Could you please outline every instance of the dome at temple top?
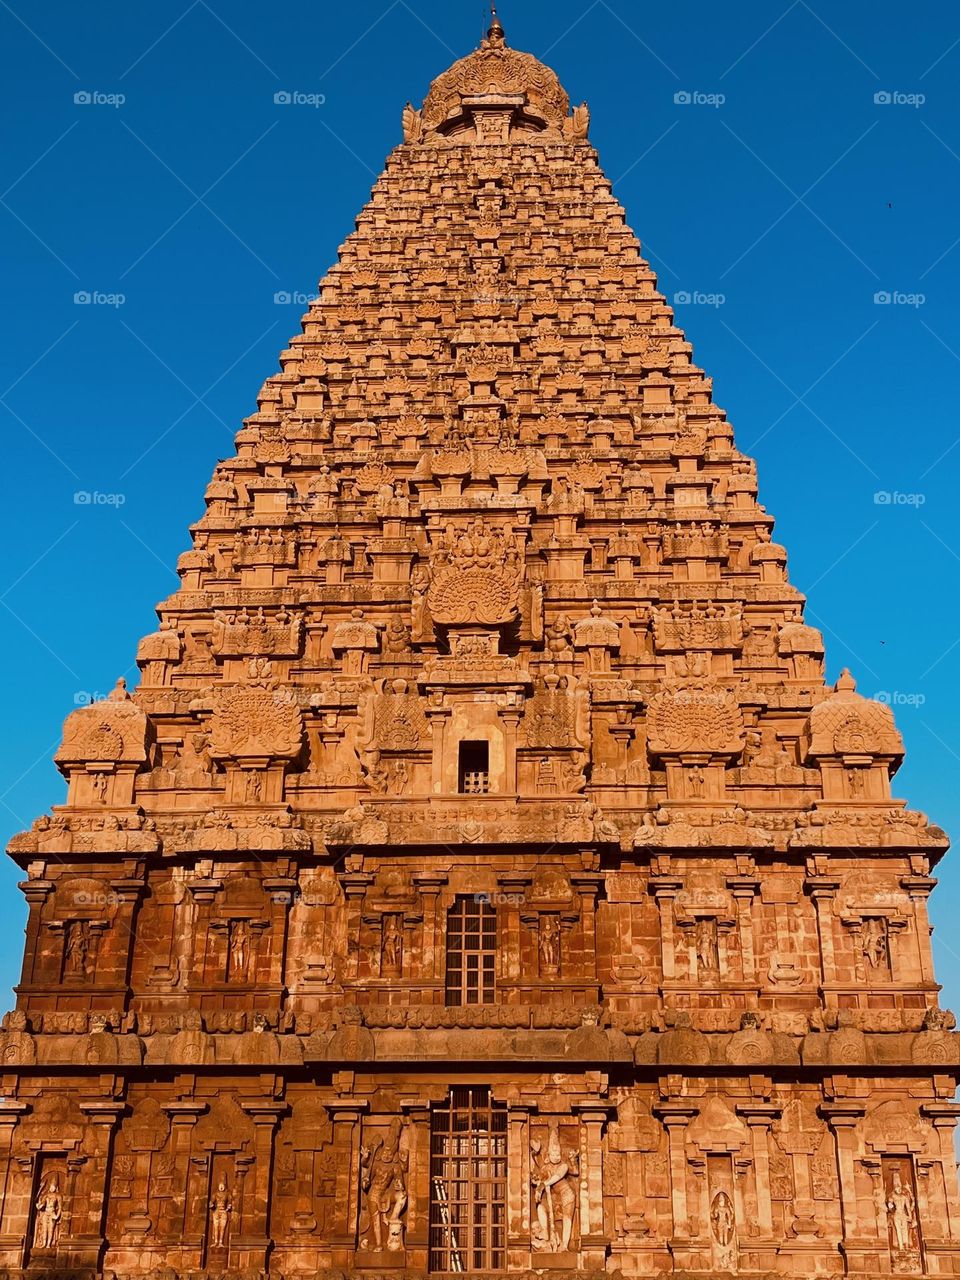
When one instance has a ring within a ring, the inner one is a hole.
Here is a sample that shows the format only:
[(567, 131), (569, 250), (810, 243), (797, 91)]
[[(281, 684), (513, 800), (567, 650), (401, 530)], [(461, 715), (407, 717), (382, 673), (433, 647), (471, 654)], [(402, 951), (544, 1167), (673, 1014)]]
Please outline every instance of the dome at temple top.
[(495, 17), (479, 49), (458, 61), (433, 81), (422, 109), (423, 133), (442, 137), (454, 142), (469, 141), (471, 133), (483, 140), (478, 118), (510, 110), (513, 116), (510, 138), (523, 134), (558, 139), (570, 134), (569, 99), (554, 71), (529, 54), (509, 48), (500, 21)]

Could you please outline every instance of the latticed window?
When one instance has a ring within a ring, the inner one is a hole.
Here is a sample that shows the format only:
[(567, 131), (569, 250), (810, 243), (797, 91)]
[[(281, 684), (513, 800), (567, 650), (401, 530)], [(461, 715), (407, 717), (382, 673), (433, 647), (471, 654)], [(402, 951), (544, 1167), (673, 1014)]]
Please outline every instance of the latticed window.
[(489, 744), (484, 741), (462, 741), (459, 747), (459, 791), (463, 794), (487, 794), (489, 790)]
[(494, 999), (496, 948), (496, 909), (481, 895), (460, 896), (448, 912), (446, 954), (446, 1005), (453, 1006), (493, 1003)]
[(492, 1102), (488, 1086), (459, 1086), (451, 1089), (448, 1101), (432, 1110), (431, 1127), (430, 1271), (454, 1273), (496, 1270), (505, 1268), (507, 1148), (507, 1118), (505, 1105)]

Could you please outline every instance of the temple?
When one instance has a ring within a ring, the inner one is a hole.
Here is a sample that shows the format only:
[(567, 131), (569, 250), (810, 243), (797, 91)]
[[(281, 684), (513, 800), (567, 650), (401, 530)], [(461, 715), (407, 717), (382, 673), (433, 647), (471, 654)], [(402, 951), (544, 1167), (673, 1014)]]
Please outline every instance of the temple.
[(11, 842), (29, 909), (22, 979), (0, 1032), (0, 1275), (138, 1278), (490, 1275), (945, 1275), (960, 1272), (960, 1212), (953, 1141), (960, 1051), (932, 969), (927, 900), (946, 837), (890, 792), (904, 750), (889, 708), (860, 696), (849, 673), (826, 685), (822, 636), (805, 622), (749, 458), (740, 453), (589, 143), (589, 110), (571, 105), (554, 72), (508, 44), (497, 20), (480, 47), (438, 77), (421, 107), (404, 109), (400, 142), (226, 460), (218, 464), (157, 630), (139, 644), (140, 687), (70, 712), (55, 760), (68, 783), (66, 801)]

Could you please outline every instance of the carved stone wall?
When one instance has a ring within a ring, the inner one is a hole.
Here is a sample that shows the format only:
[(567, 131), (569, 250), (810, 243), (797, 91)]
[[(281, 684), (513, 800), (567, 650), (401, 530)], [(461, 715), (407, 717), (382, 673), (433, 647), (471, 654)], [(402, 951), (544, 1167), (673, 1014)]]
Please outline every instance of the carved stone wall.
[[(754, 463), (740, 453), (587, 140), (589, 117), (535, 58), (509, 49), (497, 22), (480, 48), (436, 80), (422, 109), (403, 112), (403, 137), (227, 459), (218, 464), (158, 630), (140, 643), (141, 686), (70, 714), (56, 761), (69, 782), (68, 799), (12, 842), (29, 911), (22, 981), (0, 1031), (0, 1276), (421, 1275), (444, 1256), (453, 1271), (647, 1276), (668, 1273), (947, 1275), (960, 1270), (960, 1215), (953, 1144), (960, 1054), (953, 1016), (938, 1007), (926, 904), (947, 839), (890, 792), (903, 749), (889, 710), (859, 696), (849, 675), (826, 687), (823, 651), (758, 498)], [(470, 1155), (475, 1201), (489, 1206), (482, 1258), (455, 1222), (449, 1159)], [(466, 1155), (439, 1119), (467, 1102), (488, 1116)]]

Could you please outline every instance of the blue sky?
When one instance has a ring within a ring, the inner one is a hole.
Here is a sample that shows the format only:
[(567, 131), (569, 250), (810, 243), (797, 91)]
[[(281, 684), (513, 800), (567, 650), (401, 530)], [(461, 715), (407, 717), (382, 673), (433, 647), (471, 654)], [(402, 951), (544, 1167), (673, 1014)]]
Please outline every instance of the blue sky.
[[(232, 436), (286, 343), (399, 135), (403, 102), (421, 100), (432, 77), (477, 43), (484, 9), (478, 0), (371, 0), (285, 9), (252, 0), (161, 0), (150, 5), (0, 2), (0, 42), (6, 103), (0, 227), (6, 271), (0, 363), (8, 549), (0, 575), (0, 625), (8, 678), (0, 771), (4, 838), (62, 799), (63, 787), (51, 761), (64, 715), (86, 697), (107, 693), (121, 673), (133, 680), (136, 639), (154, 627), (153, 605), (176, 587), (175, 566), (216, 459), (232, 454)], [(960, 206), (960, 10), (922, 0), (909, 11), (891, 0), (772, 0), (649, 6), (620, 0), (501, 0), (508, 40), (553, 64), (574, 101), (590, 101), (593, 142), (665, 291), (707, 372), (745, 450), (758, 457), (762, 498), (790, 552), (791, 579), (809, 595), (809, 618), (826, 632), (830, 678), (849, 664), (862, 692), (891, 699), (909, 751), (894, 790), (950, 830), (959, 828), (957, 513)], [(937, 964), (947, 1006), (960, 995), (960, 941), (948, 922), (960, 906), (960, 876), (948, 857), (933, 902)], [(24, 914), (12, 864), (1, 873), (0, 989), (18, 979)]]

